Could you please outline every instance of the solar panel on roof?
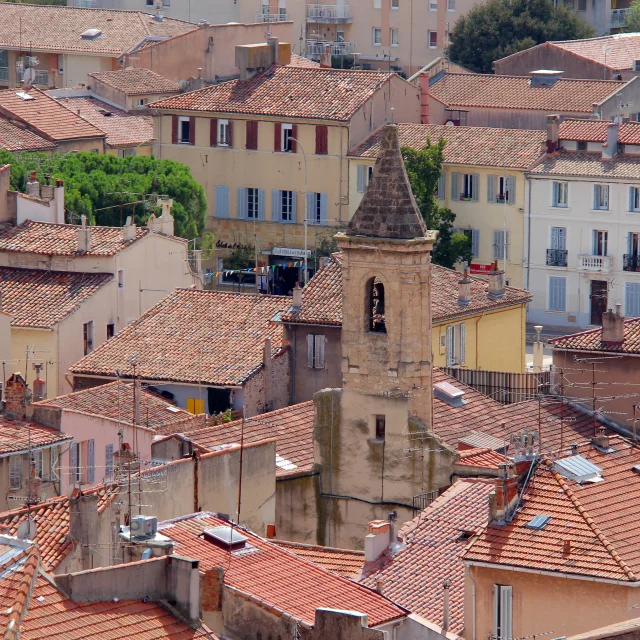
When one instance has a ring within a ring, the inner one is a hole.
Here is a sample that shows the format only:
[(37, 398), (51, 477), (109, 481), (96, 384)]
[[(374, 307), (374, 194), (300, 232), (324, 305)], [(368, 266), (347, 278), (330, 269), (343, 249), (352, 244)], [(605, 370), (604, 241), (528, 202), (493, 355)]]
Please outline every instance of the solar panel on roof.
[(589, 481), (600, 477), (602, 469), (585, 458), (580, 455), (576, 455), (556, 461), (554, 465), (555, 470), (562, 475), (577, 482)]
[(534, 529), (539, 530), (543, 529), (546, 525), (551, 519), (551, 516), (543, 515), (536, 515), (526, 526), (526, 528)]

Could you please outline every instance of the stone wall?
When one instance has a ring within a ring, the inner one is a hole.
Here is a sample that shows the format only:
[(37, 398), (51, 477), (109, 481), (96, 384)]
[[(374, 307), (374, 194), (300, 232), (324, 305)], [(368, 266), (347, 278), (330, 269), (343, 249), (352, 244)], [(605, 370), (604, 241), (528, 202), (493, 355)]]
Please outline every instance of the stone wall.
[[(269, 411), (285, 407), (289, 404), (290, 392), (290, 351), (288, 350), (271, 361), (270, 372), (263, 368), (251, 377), (245, 384), (243, 388), (245, 417), (251, 417)], [(267, 385), (267, 375), (270, 379)]]

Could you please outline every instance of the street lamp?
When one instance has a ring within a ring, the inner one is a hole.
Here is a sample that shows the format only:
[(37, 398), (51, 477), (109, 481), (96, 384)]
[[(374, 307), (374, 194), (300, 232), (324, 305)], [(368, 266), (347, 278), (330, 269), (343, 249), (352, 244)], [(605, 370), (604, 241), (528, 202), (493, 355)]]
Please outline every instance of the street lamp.
[(296, 144), (300, 146), (303, 154), (304, 164), (304, 211), (305, 215), (304, 220), (304, 285), (308, 284), (308, 259), (307, 255), (308, 237), (308, 222), (307, 199), (307, 160), (305, 151), (303, 146), (298, 139), (292, 136), (289, 139), (296, 142)]

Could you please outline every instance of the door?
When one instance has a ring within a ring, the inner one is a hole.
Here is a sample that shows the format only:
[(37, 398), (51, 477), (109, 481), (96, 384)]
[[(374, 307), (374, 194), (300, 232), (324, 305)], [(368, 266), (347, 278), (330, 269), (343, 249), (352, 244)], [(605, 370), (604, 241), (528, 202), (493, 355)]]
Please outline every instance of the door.
[(591, 310), (591, 324), (596, 325), (601, 325), (603, 314), (607, 308), (607, 293), (608, 285), (607, 281), (593, 280), (591, 282), (590, 296)]

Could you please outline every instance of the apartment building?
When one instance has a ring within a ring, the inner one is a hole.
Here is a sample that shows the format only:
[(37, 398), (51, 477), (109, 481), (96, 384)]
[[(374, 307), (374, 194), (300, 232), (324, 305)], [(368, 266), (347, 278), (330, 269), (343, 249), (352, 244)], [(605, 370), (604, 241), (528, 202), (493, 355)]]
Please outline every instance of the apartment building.
[(577, 328), (602, 324), (602, 314), (616, 303), (622, 304), (624, 316), (640, 317), (640, 262), (638, 213), (640, 209), (640, 125), (632, 122), (621, 124), (602, 121), (567, 120), (560, 125), (555, 143), (552, 133), (550, 143), (560, 146), (526, 174), (531, 187), (528, 196), (529, 208), (526, 224), (527, 287), (534, 297), (529, 310), (529, 320), (540, 324)]
[[(209, 204), (207, 226), (216, 236), (216, 251), (206, 266), (212, 270), (215, 286), (225, 288), (248, 286), (255, 289), (255, 273), (239, 274), (227, 273), (229, 257), (240, 248), (246, 253), (245, 261), (234, 269), (264, 269), (259, 288), (287, 294), (304, 278), (305, 254), (310, 278), (316, 268), (315, 251), (350, 219), (348, 150), (386, 121), (418, 122), (419, 116), (418, 89), (396, 75), (373, 72), (270, 65), (284, 46), (273, 39), (269, 45), (236, 47), (237, 62), (244, 56), (242, 78), (150, 104), (156, 116), (157, 157), (174, 159), (187, 165), (205, 190)], [(253, 76), (251, 65), (266, 67)]]

